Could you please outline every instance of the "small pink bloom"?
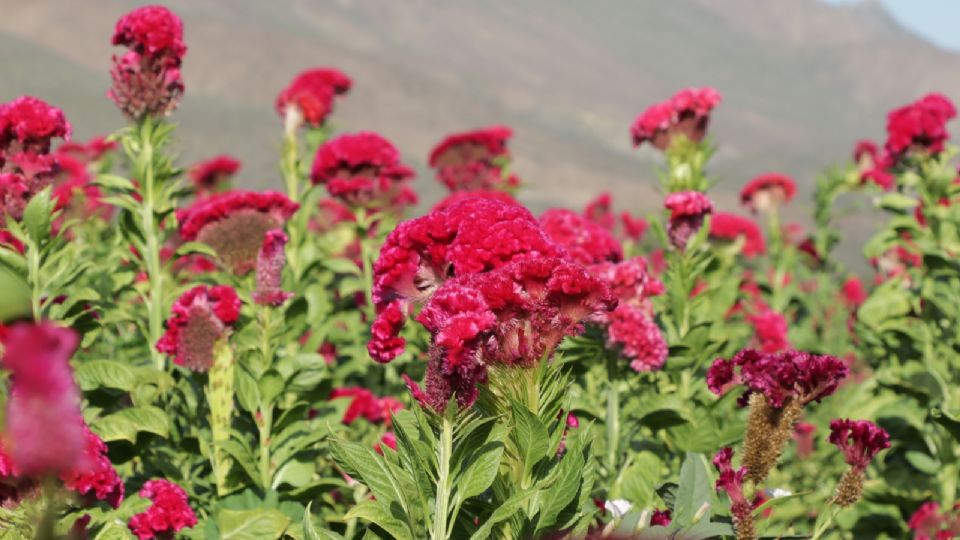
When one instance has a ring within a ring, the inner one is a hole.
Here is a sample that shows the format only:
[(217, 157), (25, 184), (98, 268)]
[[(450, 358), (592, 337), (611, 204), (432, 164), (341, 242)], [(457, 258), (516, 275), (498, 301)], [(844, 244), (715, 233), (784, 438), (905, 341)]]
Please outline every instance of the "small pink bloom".
[(173, 534), (187, 528), (193, 528), (198, 522), (195, 514), (189, 505), (189, 501), (186, 493), (180, 486), (165, 479), (155, 479), (145, 483), (139, 492), (140, 497), (150, 499), (152, 504), (146, 511), (133, 515), (128, 522), (128, 528), (141, 540), (172, 538)]
[(287, 235), (282, 230), (276, 229), (267, 232), (264, 238), (262, 246), (257, 258), (256, 273), (256, 289), (253, 295), (254, 302), (261, 305), (280, 306), (294, 295), (281, 290), (282, 273), (286, 263), (284, 248), (288, 240)]
[(173, 356), (175, 363), (196, 371), (206, 371), (213, 366), (216, 345), (240, 316), (241, 301), (232, 287), (222, 285), (211, 287), (200, 285), (187, 291), (176, 301), (171, 310), (171, 316), (166, 323), (166, 331), (156, 345), (157, 350), (165, 354)]
[(744, 185), (740, 193), (740, 202), (753, 211), (770, 211), (792, 200), (796, 192), (796, 185), (792, 178), (784, 174), (772, 172), (759, 175)]
[(831, 433), (828, 440), (839, 448), (844, 454), (846, 463), (859, 470), (865, 470), (874, 457), (881, 451), (890, 447), (889, 436), (887, 432), (872, 422), (865, 420), (833, 419), (830, 424)]

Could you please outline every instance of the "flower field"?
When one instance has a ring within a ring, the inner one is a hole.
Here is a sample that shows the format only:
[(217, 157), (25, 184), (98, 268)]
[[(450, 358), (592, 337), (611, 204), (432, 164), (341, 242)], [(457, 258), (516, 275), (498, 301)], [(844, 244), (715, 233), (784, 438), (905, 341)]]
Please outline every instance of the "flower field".
[[(276, 98), (279, 173), (275, 190), (256, 192), (230, 186), (242, 162), (227, 154), (182, 168), (171, 149), (178, 136), (175, 109), (188, 96), (180, 69), (189, 52), (179, 16), (159, 5), (124, 13), (116, 23), (108, 97), (129, 121), (110, 134), (84, 142), (71, 139), (71, 122), (56, 105), (25, 95), (0, 107), (0, 539), (269, 539), (322, 540), (835, 538), (960, 539), (960, 203), (960, 178), (947, 124), (958, 115), (950, 98), (934, 92), (892, 110), (879, 141), (851, 141), (852, 155), (817, 178), (811, 228), (781, 221), (782, 209), (798, 196), (795, 180), (776, 171), (759, 174), (740, 189), (740, 208), (721, 208), (711, 198), (712, 178), (708, 162), (722, 144), (709, 135), (710, 116), (722, 103), (721, 88), (686, 88), (624, 121), (624, 142), (657, 151), (662, 209), (644, 217), (630, 210), (636, 203), (604, 192), (582, 209), (551, 208), (536, 216), (513, 197), (528, 185), (511, 166), (510, 127), (496, 125), (448, 135), (428, 155), (429, 167), (450, 195), (418, 216), (413, 170), (390, 140), (361, 126), (335, 126), (335, 105), (348, 98), (355, 81), (334, 67), (310, 68), (295, 76)], [(862, 250), (864, 272), (846, 268), (838, 256), (838, 217), (859, 207), (884, 215)]]

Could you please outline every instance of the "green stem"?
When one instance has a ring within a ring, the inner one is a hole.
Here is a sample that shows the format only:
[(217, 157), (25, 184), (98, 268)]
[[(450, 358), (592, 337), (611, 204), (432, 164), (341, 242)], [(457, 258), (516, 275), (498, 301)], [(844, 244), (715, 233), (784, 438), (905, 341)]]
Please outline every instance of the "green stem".
[(270, 453), (272, 422), (272, 417), (273, 409), (272, 404), (263, 404), (260, 409), (261, 417), (257, 422), (259, 433), (259, 470), (261, 485), (266, 492), (270, 487), (272, 476), (270, 457)]
[(140, 152), (137, 157), (136, 170), (143, 184), (140, 218), (145, 242), (143, 257), (146, 267), (149, 285), (148, 304), (148, 348), (156, 368), (162, 371), (165, 367), (165, 357), (154, 347), (162, 335), (163, 315), (163, 277), (161, 273), (159, 229), (159, 224), (156, 217), (156, 188), (155, 183), (153, 135), (154, 131), (151, 118), (146, 117), (138, 127), (137, 132), (140, 137)]
[(452, 457), (453, 435), (453, 427), (449, 414), (444, 413), (442, 420), (442, 427), (440, 435), (438, 454), (438, 470), (437, 493), (435, 504), (434, 520), (431, 535), (431, 540), (446, 540), (448, 536), (447, 526), (448, 506), (451, 496), (450, 462)]
[(281, 164), (281, 170), (285, 183), (288, 197), (294, 201), (298, 201), (299, 197), (299, 176), (298, 167), (299, 163), (298, 152), (298, 142), (295, 134), (284, 135)]
[(216, 344), (214, 364), (208, 373), (207, 399), (210, 409), (210, 419), (212, 442), (211, 463), (213, 470), (218, 496), (224, 496), (227, 492), (226, 480), (231, 466), (229, 456), (223, 449), (223, 444), (229, 441), (234, 403), (234, 373), (235, 365), (231, 349), (225, 336)]
[(31, 297), (32, 311), (35, 322), (40, 322), (41, 318), (41, 303), (42, 287), (40, 281), (40, 260), (39, 247), (30, 242), (28, 246), (28, 268), (30, 284), (32, 289)]
[(831, 505), (829, 514), (826, 520), (821, 523), (819, 521), (815, 531), (810, 540), (817, 540), (823, 536), (830, 528), (841, 509), (840, 507)]

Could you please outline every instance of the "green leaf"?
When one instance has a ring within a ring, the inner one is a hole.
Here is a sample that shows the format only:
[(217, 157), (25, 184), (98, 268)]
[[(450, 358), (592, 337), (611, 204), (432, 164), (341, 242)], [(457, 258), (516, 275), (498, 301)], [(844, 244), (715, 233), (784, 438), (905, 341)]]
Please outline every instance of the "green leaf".
[(906, 452), (905, 457), (909, 464), (919, 471), (929, 475), (936, 475), (941, 471), (942, 467), (938, 461), (927, 454), (927, 453), (914, 450), (910, 450)]
[(94, 540), (126, 540), (135, 538), (126, 525), (121, 522), (111, 521), (104, 525), (94, 538)]
[[(697, 512), (706, 504), (712, 504), (713, 491), (708, 470), (706, 466), (706, 461), (703, 455), (688, 452), (681, 468), (679, 485), (677, 489), (673, 513), (673, 522), (682, 526), (687, 526), (691, 524)], [(701, 518), (709, 522), (710, 508)]]
[[(0, 310), (0, 321), (7, 321), (29, 316), (32, 309), (29, 288), (24, 280), (4, 267), (0, 266)], [(1, 253), (4, 248), (0, 248)]]
[(488, 489), (495, 479), (499, 468), (504, 448), (503, 442), (499, 440), (490, 440), (466, 458), (465, 469), (454, 484), (458, 490), (457, 495), (463, 500), (479, 495)]
[(302, 527), (304, 535), (304, 540), (344, 540), (342, 536), (334, 532), (323, 529), (316, 529), (313, 522), (311, 514), (312, 500), (303, 512)]
[(80, 361), (76, 366), (75, 375), (77, 381), (82, 390), (89, 391), (101, 388), (110, 388), (122, 390), (128, 392), (132, 391), (138, 382), (135, 371), (123, 363), (109, 360)]
[(199, 254), (204, 255), (216, 260), (218, 257), (216, 251), (211, 247), (203, 242), (193, 242), (187, 242), (179, 246), (175, 252), (173, 257), (176, 258), (192, 254)]
[(382, 504), (378, 501), (363, 501), (350, 509), (344, 517), (344, 521), (356, 518), (362, 519), (373, 523), (384, 529), (388, 533), (398, 540), (413, 540), (412, 532), (403, 521), (391, 515), (384, 509)]
[(890, 286), (883, 286), (874, 291), (861, 306), (857, 313), (858, 320), (868, 326), (876, 328), (889, 319), (902, 316), (907, 314), (911, 311), (910, 301), (905, 292), (900, 287)]
[(334, 272), (339, 274), (356, 275), (360, 275), (361, 270), (354, 261), (344, 258), (328, 258), (323, 261), (323, 265)]
[(276, 371), (272, 369), (263, 374), (258, 383), (258, 387), (262, 406), (265, 408), (271, 406), (275, 399), (283, 392), (284, 386), (283, 378)]
[(167, 438), (169, 431), (169, 421), (165, 412), (161, 409), (151, 406), (127, 408), (113, 414), (99, 418), (93, 423), (93, 430), (106, 442), (121, 440), (126, 440), (135, 444), (138, 432), (149, 432)]
[(51, 197), (51, 188), (46, 188), (32, 197), (24, 209), (22, 221), (31, 240), (38, 246), (42, 245), (50, 237), (50, 227), (53, 217), (54, 207), (54, 202)]
[(386, 504), (395, 501), (399, 502), (405, 497), (399, 487), (399, 483), (389, 472), (383, 462), (383, 458), (374, 453), (373, 450), (362, 444), (338, 440), (331, 445), (331, 449), (334, 460), (350, 475), (361, 480), (364, 484), (368, 486), (378, 500)]
[(498, 506), (487, 520), (483, 522), (470, 538), (470, 540), (488, 540), (491, 536), (494, 527), (500, 523), (511, 518), (535, 492), (534, 490), (527, 490), (516, 494), (511, 497)]
[(888, 193), (881, 197), (877, 202), (877, 207), (887, 210), (898, 212), (903, 212), (911, 209), (917, 206), (917, 201), (915, 198), (899, 193)]
[(529, 474), (535, 464), (546, 455), (549, 449), (549, 436), (546, 428), (536, 416), (522, 404), (514, 403), (512, 408), (515, 426), (512, 434), (515, 440), (525, 476)]
[(127, 191), (131, 192), (136, 191), (135, 185), (128, 179), (120, 176), (109, 174), (101, 174), (96, 177), (95, 183), (99, 186), (112, 190)]
[(231, 539), (236, 540), (274, 540), (280, 538), (291, 522), (290, 518), (277, 509), (236, 510), (222, 509), (217, 515), (217, 524), (219, 531), (219, 538), (223, 540)]

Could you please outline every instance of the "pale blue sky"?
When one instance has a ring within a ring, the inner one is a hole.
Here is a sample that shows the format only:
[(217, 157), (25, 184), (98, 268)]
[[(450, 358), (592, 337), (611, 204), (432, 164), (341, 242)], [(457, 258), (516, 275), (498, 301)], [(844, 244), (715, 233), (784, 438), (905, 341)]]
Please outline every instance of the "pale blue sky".
[[(879, 0), (887, 9), (902, 25), (944, 48), (960, 52), (960, 0)], [(840, 4), (855, 3), (863, 0), (822, 0), (829, 3)]]

